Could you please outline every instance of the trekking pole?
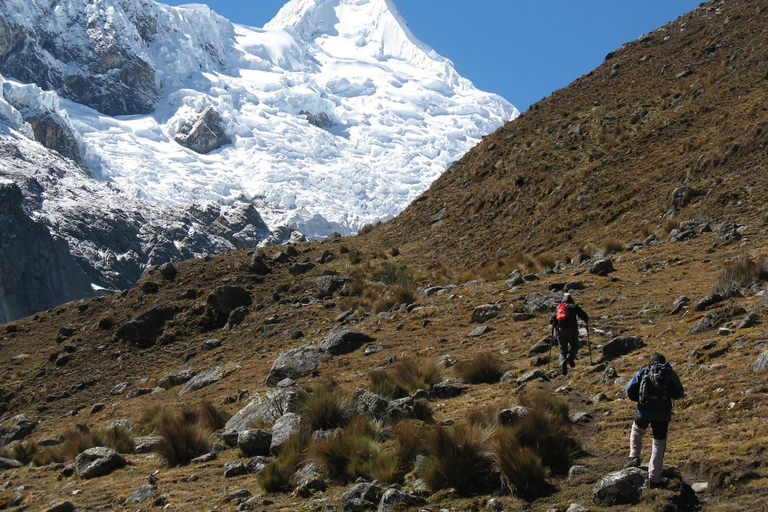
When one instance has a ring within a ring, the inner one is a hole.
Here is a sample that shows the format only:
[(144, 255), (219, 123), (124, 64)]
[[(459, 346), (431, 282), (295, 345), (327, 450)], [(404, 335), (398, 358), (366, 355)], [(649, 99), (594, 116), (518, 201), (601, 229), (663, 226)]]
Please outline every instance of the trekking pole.
[(587, 332), (588, 348), (590, 361), (590, 365), (592, 365), (594, 364), (592, 359), (591, 348), (591, 342), (589, 332), (589, 325), (587, 321)]
[(547, 370), (551, 369), (550, 368), (551, 360), (551, 356), (552, 342), (554, 338), (555, 328), (553, 324), (551, 331), (551, 338), (549, 341), (550, 348), (549, 349), (549, 353), (547, 366)]

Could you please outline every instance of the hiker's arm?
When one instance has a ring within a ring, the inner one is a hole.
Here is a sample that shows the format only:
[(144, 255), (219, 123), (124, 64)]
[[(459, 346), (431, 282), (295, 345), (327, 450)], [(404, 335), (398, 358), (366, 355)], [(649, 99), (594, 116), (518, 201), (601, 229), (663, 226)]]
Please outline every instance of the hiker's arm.
[(625, 391), (629, 399), (636, 402), (639, 400), (639, 388), (640, 376), (641, 370), (635, 374), (628, 384)]
[(579, 306), (576, 307), (576, 312), (579, 318), (581, 318), (585, 323), (589, 323), (589, 317), (587, 313)]
[(676, 372), (672, 372), (674, 394), (673, 399), (679, 399), (685, 397), (685, 392), (682, 384)]

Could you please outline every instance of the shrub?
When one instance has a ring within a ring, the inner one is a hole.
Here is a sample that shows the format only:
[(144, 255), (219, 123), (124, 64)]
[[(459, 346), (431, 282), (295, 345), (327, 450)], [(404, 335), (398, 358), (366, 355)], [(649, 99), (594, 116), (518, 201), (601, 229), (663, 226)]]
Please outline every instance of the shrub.
[(621, 241), (617, 239), (612, 238), (604, 241), (603, 248), (606, 254), (609, 254), (613, 252), (620, 252), (624, 250), (624, 245)]
[(372, 274), (372, 280), (380, 282), (387, 285), (395, 285), (401, 288), (414, 289), (416, 284), (413, 275), (406, 266), (389, 262), (385, 262)]
[(181, 414), (184, 421), (190, 423), (195, 423), (199, 424), (205, 429), (211, 432), (223, 428), (229, 418), (209, 402), (204, 402), (196, 405), (185, 405), (182, 409)]
[(499, 408), (494, 406), (485, 406), (483, 407), (477, 407), (470, 410), (466, 418), (469, 425), (481, 428), (486, 428), (498, 426), (498, 420)]
[(653, 227), (650, 224), (646, 223), (641, 227), (641, 231), (640, 232), (644, 239), (649, 237), (650, 236), (655, 232)]
[(38, 450), (36, 444), (30, 441), (15, 441), (0, 448), (0, 457), (2, 457), (15, 460), (25, 465), (33, 461), (33, 459)]
[(417, 419), (425, 423), (430, 424), (434, 423), (434, 412), (432, 407), (429, 401), (424, 399), (420, 399), (414, 401), (412, 414), (413, 418)]
[(372, 474), (374, 461), (378, 458), (380, 448), (379, 444), (375, 439), (377, 432), (374, 426), (364, 417), (357, 416), (349, 424), (347, 429), (331, 438), (319, 441), (309, 446), (308, 453), (309, 458), (315, 461), (320, 469), (330, 478), (344, 482), (353, 481), (360, 477), (367, 477)]
[(434, 359), (420, 360), (416, 359), (401, 360), (386, 369), (373, 371), (368, 375), (371, 382), (371, 390), (375, 393), (387, 398), (394, 399), (410, 396), (413, 392), (419, 389), (429, 390), (435, 384), (442, 380), (442, 370)]
[(428, 488), (434, 492), (446, 488), (455, 488), (458, 492), (465, 494), (485, 490), (488, 486), (488, 481), (493, 469), (493, 461), (488, 450), (488, 431), (472, 427), (460, 428), (447, 428), (439, 426), (431, 430), (427, 436), (427, 445), (430, 456), (421, 471), (420, 476)]
[(185, 422), (180, 414), (172, 420), (163, 422), (158, 429), (158, 433), (161, 439), (156, 449), (157, 453), (172, 467), (187, 464), (193, 459), (210, 451), (209, 433), (200, 424)]
[(291, 435), (287, 441), (281, 447), (279, 455), (274, 459), (270, 463), (256, 478), (258, 483), (265, 492), (281, 492), (290, 490), (295, 487), (295, 473), (297, 469), (306, 459), (306, 449), (309, 443), (309, 432), (305, 429)]
[(66, 459), (60, 447), (42, 447), (37, 450), (32, 459), (32, 464), (39, 467), (48, 465), (54, 463), (62, 463), (66, 461)]
[(511, 491), (524, 499), (529, 500), (542, 496), (547, 487), (546, 482), (547, 473), (540, 457), (531, 449), (521, 445), (514, 430), (509, 428), (502, 428), (496, 432), (493, 441), (493, 449), (497, 464), (502, 476), (502, 480)]
[(475, 356), (472, 360), (459, 362), (456, 366), (456, 372), (464, 381), (471, 384), (488, 383), (495, 383), (499, 381), (505, 372), (504, 363), (494, 353), (483, 353)]
[(307, 422), (311, 431), (320, 430), (326, 430), (346, 427), (353, 414), (349, 399), (341, 393), (334, 382), (322, 385), (311, 391), (303, 398), (298, 408), (299, 412)]
[(557, 474), (561, 474), (567, 471), (570, 466), (570, 460), (579, 449), (579, 444), (571, 437), (567, 428), (563, 425), (556, 423), (552, 415), (540, 408), (534, 408), (514, 426), (514, 430), (520, 445), (531, 449), (539, 456), (544, 464)]

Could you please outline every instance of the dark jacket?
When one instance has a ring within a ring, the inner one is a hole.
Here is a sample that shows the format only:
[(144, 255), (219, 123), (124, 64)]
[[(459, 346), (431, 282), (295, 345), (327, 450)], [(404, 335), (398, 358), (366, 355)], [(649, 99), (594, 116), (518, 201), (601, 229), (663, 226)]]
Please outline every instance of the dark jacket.
[(568, 311), (568, 313), (565, 321), (561, 322), (556, 319), (557, 311), (551, 315), (550, 324), (561, 329), (576, 330), (578, 326), (577, 323), (577, 317), (580, 318), (587, 323), (589, 322), (589, 317), (580, 306), (572, 302), (566, 302), (565, 305)]
[[(643, 377), (649, 370), (649, 365), (640, 369), (630, 381), (626, 388), (626, 395), (633, 401), (638, 402), (637, 411), (638, 417), (651, 421), (671, 421), (672, 403), (670, 400), (668, 408), (653, 411), (645, 410), (639, 402), (639, 395), (640, 383)], [(684, 388), (678, 376), (669, 363), (662, 363), (660, 367), (666, 382), (669, 395), (672, 400), (685, 397)], [(655, 366), (659, 363), (657, 363), (650, 366)]]

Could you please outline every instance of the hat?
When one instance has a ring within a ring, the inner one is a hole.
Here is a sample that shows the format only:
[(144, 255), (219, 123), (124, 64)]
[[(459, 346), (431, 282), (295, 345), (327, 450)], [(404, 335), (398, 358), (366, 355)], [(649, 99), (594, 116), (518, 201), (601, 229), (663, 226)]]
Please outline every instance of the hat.
[(565, 292), (563, 296), (563, 302), (568, 302), (571, 298), (571, 297), (570, 293)]

